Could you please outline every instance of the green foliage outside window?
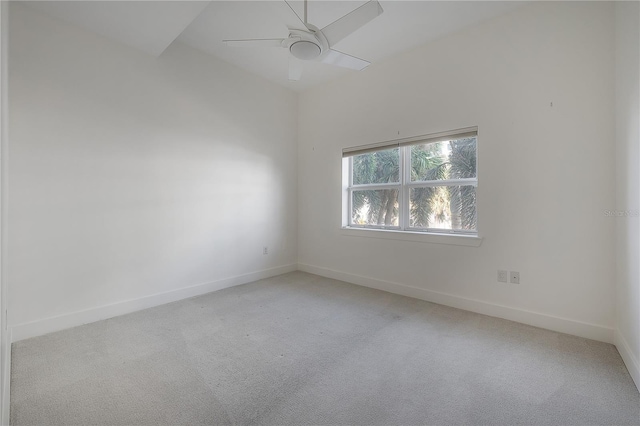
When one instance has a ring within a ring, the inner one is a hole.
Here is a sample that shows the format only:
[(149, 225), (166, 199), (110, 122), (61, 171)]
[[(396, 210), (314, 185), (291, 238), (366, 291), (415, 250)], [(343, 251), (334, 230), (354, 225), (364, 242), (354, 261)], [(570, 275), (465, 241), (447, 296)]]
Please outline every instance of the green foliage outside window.
[[(477, 218), (476, 213), (476, 191), (473, 185), (418, 186), (410, 188), (410, 227), (416, 228), (443, 227), (456, 230), (475, 230)], [(449, 141), (410, 146), (411, 182), (476, 178), (476, 137), (470, 137)], [(397, 226), (398, 216), (398, 189), (359, 190), (354, 187), (352, 202), (352, 219), (354, 224)], [(395, 148), (353, 156), (353, 185), (400, 183), (400, 148)]]

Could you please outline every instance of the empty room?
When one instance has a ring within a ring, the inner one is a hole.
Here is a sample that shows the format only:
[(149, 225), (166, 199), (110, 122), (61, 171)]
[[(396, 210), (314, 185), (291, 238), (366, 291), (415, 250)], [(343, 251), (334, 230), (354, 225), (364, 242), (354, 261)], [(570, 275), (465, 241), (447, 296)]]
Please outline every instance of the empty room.
[(283, 1), (2, 1), (0, 14), (0, 425), (640, 425), (640, 1)]

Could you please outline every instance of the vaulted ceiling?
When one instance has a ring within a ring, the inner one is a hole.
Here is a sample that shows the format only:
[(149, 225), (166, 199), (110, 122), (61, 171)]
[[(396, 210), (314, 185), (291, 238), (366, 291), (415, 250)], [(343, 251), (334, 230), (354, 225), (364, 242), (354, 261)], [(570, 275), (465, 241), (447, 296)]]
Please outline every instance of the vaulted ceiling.
[[(317, 62), (303, 62), (303, 75), (298, 82), (288, 80), (289, 52), (281, 48), (247, 48), (226, 46), (221, 40), (228, 39), (263, 38), (287, 38), (289, 28), (300, 28), (300, 21), (296, 15), (303, 16), (303, 1), (290, 1), (291, 9), (283, 0), (265, 1), (30, 1), (24, 3), (47, 14), (121, 42), (157, 57), (173, 42), (179, 41), (294, 90), (300, 91), (348, 73), (368, 72), (351, 70)], [(395, 55), (487, 19), (506, 13), (520, 6), (524, 2), (478, 1), (379, 1), (385, 12), (332, 47), (340, 51), (372, 62), (372, 66)], [(308, 6), (308, 21), (317, 27), (322, 28), (360, 6), (367, 1), (338, 1), (310, 0)]]

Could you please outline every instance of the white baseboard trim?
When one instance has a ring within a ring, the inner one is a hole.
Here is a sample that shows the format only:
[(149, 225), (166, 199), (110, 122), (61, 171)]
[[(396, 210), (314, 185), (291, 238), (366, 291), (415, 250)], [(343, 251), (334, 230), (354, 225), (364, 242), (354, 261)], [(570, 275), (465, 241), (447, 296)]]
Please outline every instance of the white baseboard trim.
[(613, 344), (613, 328), (521, 309), (509, 307), (488, 302), (410, 286), (403, 284), (385, 281), (344, 272), (337, 271), (322, 267), (298, 263), (298, 270), (367, 287), (448, 306), (486, 315), (505, 319), (537, 327)]
[(211, 292), (290, 272), (297, 270), (297, 264), (290, 264), (231, 277), (211, 282), (165, 292), (130, 300), (119, 302), (35, 321), (16, 325), (10, 327), (14, 342), (81, 325), (173, 302)]
[(639, 391), (640, 391), (640, 362), (633, 352), (630, 348), (626, 340), (617, 328), (614, 335), (614, 343)]
[(3, 373), (2, 393), (1, 410), (2, 415), (0, 421), (0, 425), (7, 426), (10, 424), (10, 414), (11, 368), (11, 359), (12, 331), (9, 327), (6, 331), (7, 332), (4, 358)]

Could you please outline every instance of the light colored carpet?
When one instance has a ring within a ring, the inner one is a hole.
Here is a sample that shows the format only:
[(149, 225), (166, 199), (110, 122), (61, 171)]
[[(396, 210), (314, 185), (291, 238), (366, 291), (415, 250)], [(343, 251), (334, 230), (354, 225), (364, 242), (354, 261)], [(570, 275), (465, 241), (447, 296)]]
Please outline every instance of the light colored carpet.
[(391, 294), (299, 272), (295, 272), (13, 344), (10, 418), (13, 425), (139, 425), (258, 424), (262, 425), (315, 424), (417, 425), (422, 424), (535, 425), (640, 424), (640, 396), (614, 346)]

